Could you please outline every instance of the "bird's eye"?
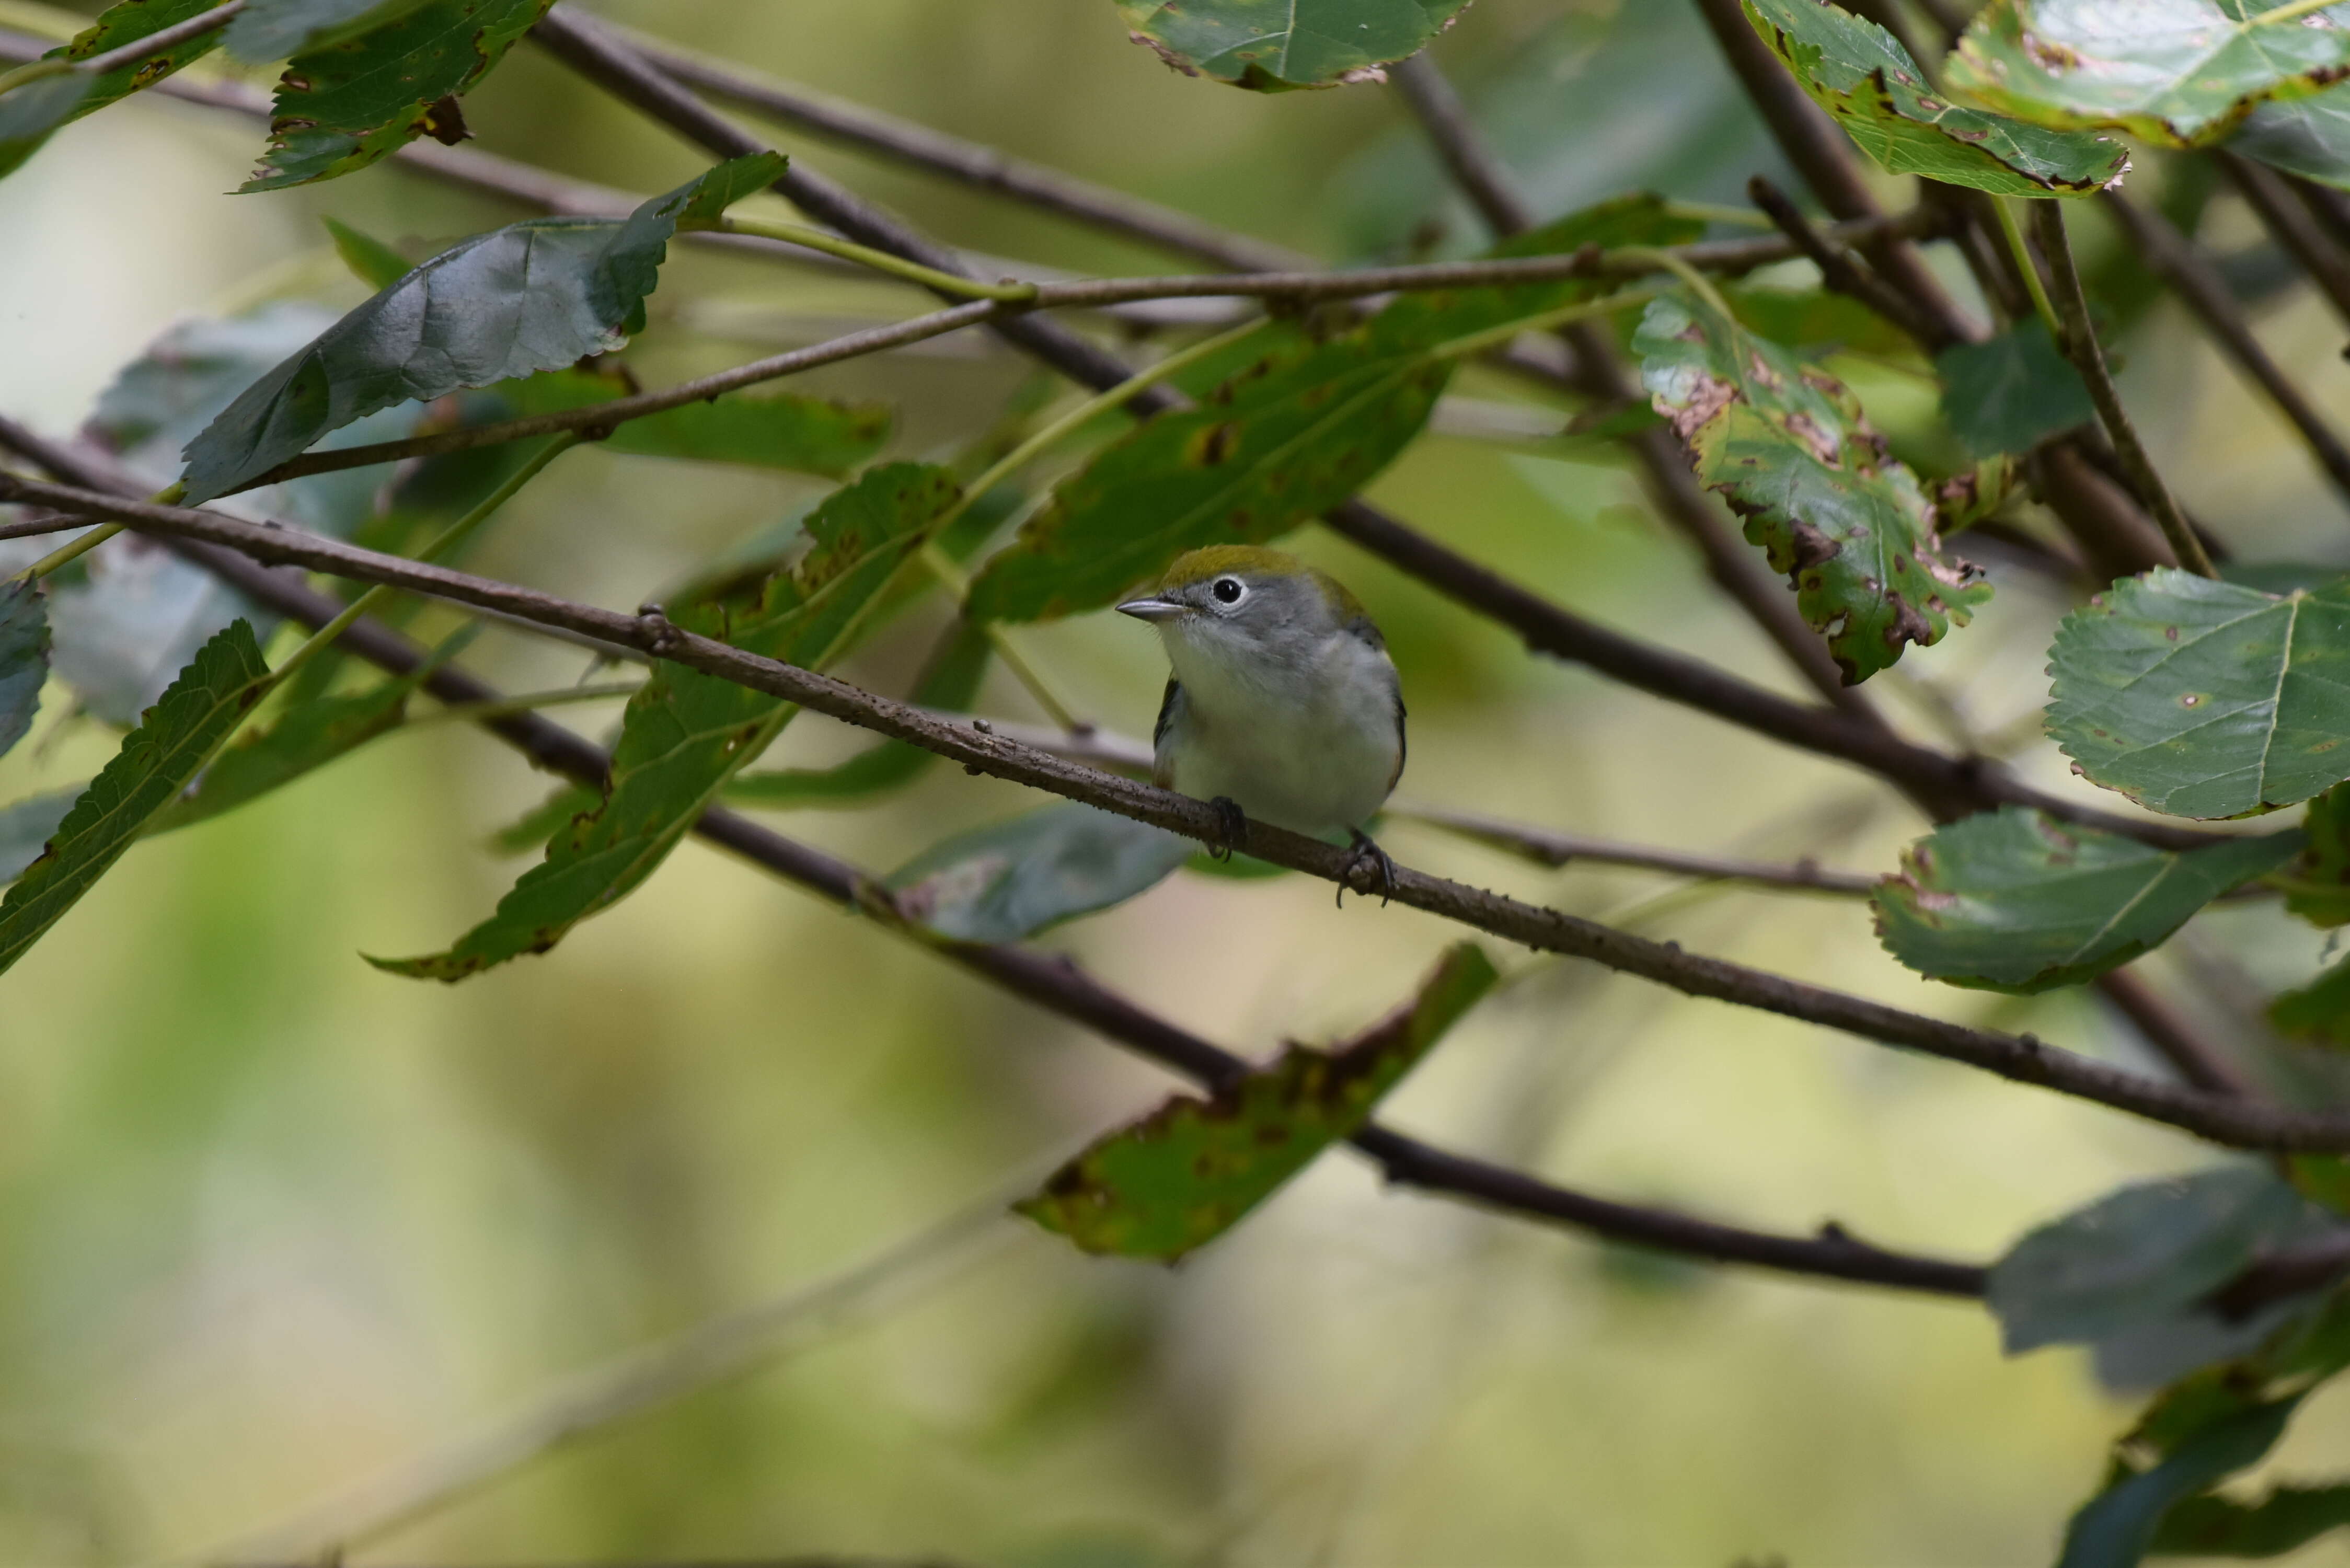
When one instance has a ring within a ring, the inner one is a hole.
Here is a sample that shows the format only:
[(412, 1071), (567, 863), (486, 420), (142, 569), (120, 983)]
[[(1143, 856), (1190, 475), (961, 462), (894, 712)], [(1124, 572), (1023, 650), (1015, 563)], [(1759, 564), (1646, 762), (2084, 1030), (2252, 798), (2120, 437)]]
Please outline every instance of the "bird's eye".
[(1237, 578), (1227, 576), (1215, 580), (1211, 590), (1216, 599), (1226, 605), (1236, 604), (1242, 597), (1245, 590), (1243, 584)]

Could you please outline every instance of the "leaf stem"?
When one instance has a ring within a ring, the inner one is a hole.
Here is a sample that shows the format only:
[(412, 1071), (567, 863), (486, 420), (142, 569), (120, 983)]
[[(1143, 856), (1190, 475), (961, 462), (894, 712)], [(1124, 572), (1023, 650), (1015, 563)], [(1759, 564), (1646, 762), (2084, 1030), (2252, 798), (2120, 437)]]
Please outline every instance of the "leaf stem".
[(2002, 234), (2038, 315), (2055, 343), (2061, 348), (2064, 341), (2064, 332), (2037, 263), (2033, 257), (2009, 199), (1994, 195), (1989, 198)]
[(812, 226), (727, 215), (714, 225), (718, 232), (745, 234), (787, 243), (842, 258), (939, 292), (960, 297), (1010, 302), (1032, 301), (1037, 297), (1038, 286), (1032, 282), (1007, 281), (1000, 284), (988, 284), (935, 269), (838, 237)]
[(1729, 204), (1667, 200), (1662, 205), (1666, 216), (1726, 225), (1761, 229), (1771, 229), (1774, 223), (1768, 215), (1751, 208)]
[[(94, 527), (26, 568), (16, 580), (27, 583), (40, 580), (103, 544), (123, 531), (120, 524), (108, 524)], [(184, 493), (184, 486), (177, 482), (149, 498), (154, 504), (175, 505)]]
[[(1611, 313), (1628, 306), (1648, 303), (1661, 291), (1654, 288), (1635, 288), (1593, 299), (1578, 301), (1514, 319), (1436, 345), (1428, 351), (1429, 358), (1441, 359), (1463, 357), (1508, 342), (1524, 333), (1546, 330)], [(1720, 296), (1708, 288), (1707, 296), (1718, 301)]]
[(2163, 532), (2182, 568), (2213, 579), (2219, 576), (2201, 543), (2150, 459), (2128, 419), (2095, 334), (2082, 285), (2070, 249), (2060, 204), (2053, 200), (2033, 202), (2035, 237), (2050, 268), (2064, 327), (2059, 340), (2086, 384), (2120, 460)]
[[(1058, 728), (1070, 732), (1090, 732), (1096, 726), (1076, 715), (1025, 657), (1007, 630), (997, 622), (985, 622), (980, 628), (994, 653)], [(958, 603), (968, 597), (971, 578), (933, 539), (923, 544), (918, 555), (921, 564)], [(966, 491), (966, 497), (977, 492)]]

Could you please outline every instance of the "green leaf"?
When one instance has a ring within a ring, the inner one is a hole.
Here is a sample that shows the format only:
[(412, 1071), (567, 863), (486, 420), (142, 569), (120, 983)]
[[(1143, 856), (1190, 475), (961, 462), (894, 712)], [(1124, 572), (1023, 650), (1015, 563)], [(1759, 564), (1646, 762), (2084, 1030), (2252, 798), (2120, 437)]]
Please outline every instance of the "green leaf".
[[(1918, 345), (1908, 334), (1853, 297), (1821, 288), (1796, 289), (1738, 281), (1721, 290), (1741, 324), (1758, 336), (1781, 344), (1811, 359), (1843, 351), (1906, 358), (1918, 356)], [(1638, 410), (1646, 426), (1664, 422), (1643, 404)], [(1599, 433), (1589, 426), (1582, 433)]]
[(2176, 1504), (2162, 1517), (2147, 1550), (2153, 1555), (2262, 1558), (2283, 1555), (2334, 1529), (2350, 1524), (2350, 1483), (2311, 1488), (2280, 1485), (2257, 1502), (2247, 1503), (2215, 1495), (2190, 1497)]
[(2350, 957), (2334, 964), (2308, 985), (2281, 993), (2269, 1008), (2269, 1020), (2284, 1033), (2328, 1042), (2338, 1046), (2350, 1046)]
[(1941, 407), (1944, 416), (1970, 455), (1979, 458), (2027, 452), (2050, 436), (2094, 421), (2096, 411), (2078, 371), (2055, 346), (2044, 325), (2034, 316), (1982, 343), (1955, 345), (1935, 358), (1943, 383)]
[(83, 102), (91, 84), (88, 78), (75, 74), (37, 78), (0, 95), (0, 179), (25, 164), (47, 141), (53, 132), (73, 117)]
[(1173, 1262), (1222, 1233), (1330, 1146), (1359, 1129), (1377, 1104), (1493, 984), (1498, 974), (1480, 949), (1465, 943), (1451, 949), (1411, 1002), (1333, 1054), (1293, 1045), (1271, 1064), (1253, 1072), (1207, 1101), (1178, 1095), (1143, 1119), (1096, 1142), (1054, 1174), (1036, 1195), (1015, 1205), (1017, 1210), (1087, 1251)]
[(681, 229), (706, 225), (732, 201), (770, 183), (785, 164), (778, 155), (764, 153), (729, 161), (620, 219), (535, 218), (473, 237), (425, 262), (355, 309), (245, 389), (186, 447), (186, 504), (195, 505), (228, 492), (304, 451), (324, 435), (377, 410), (570, 365), (585, 356), (615, 349), (643, 325), (643, 301), (655, 286), (669, 239)]
[[(848, 804), (909, 784), (938, 761), (936, 753), (903, 742), (888, 741), (827, 769), (782, 769), (737, 774), (726, 786), (725, 798), (733, 805), (773, 807), (821, 806)], [(923, 707), (952, 711), (968, 711), (976, 696), (993, 647), (980, 626), (958, 618), (941, 641), (908, 700)]]
[(207, 642), (72, 806), (57, 830), (46, 853), (21, 875), (0, 905), (0, 972), (13, 965), (122, 855), (265, 692), (267, 670), (250, 628), (240, 619)]
[[(600, 810), (569, 823), (549, 842), (546, 859), (521, 877), (490, 917), (442, 953), (408, 960), (369, 960), (390, 972), (453, 982), (527, 952), (547, 951), (576, 924), (619, 901), (649, 877), (740, 770), (754, 761), (796, 711), (791, 703), (664, 661), (629, 701), (613, 757), (610, 790)], [(749, 651), (806, 668), (821, 668), (852, 639), (870, 604), (920, 545), (927, 526), (952, 504), (958, 490), (947, 471), (927, 464), (898, 463), (878, 467), (827, 499), (806, 520), (812, 546), (798, 564), (734, 595), (670, 607), (671, 618), (681, 628), (721, 639)]]
[(2338, 785), (2312, 800), (2303, 819), (2304, 849), (2287, 870), (2286, 906), (2290, 911), (2321, 929), (2350, 925), (2350, 785)]
[(2051, 1344), (2092, 1342), (2195, 1305), (2276, 1242), (2304, 1227), (2314, 1210), (2297, 1190), (2263, 1167), (2231, 1165), (2125, 1188), (2022, 1237), (1991, 1270), (1986, 1302), (2002, 1324), (2004, 1350), (2012, 1355)]
[(40, 694), (47, 678), (51, 641), (45, 600), (36, 584), (19, 581), (0, 587), (0, 753), (5, 753), (28, 732), (38, 709)]
[(1871, 899), (1877, 935), (1895, 958), (1923, 975), (1962, 986), (2025, 994), (2082, 982), (2157, 947), (2210, 900), (2245, 881), (2278, 869), (2302, 847), (2297, 832), (2242, 838), (2183, 852), (2157, 848), (2127, 836), (2057, 823), (2033, 809), (2009, 806), (1943, 826), (1904, 853), (1901, 874), (1880, 882)]
[(1944, 67), (1944, 86), (1950, 93), (2052, 128), (2112, 128), (2174, 147), (2199, 146), (2223, 136), (2261, 102), (2312, 95), (2350, 69), (2350, 30), (2324, 11), (2266, 21), (2287, 0), (2137, 0), (2125, 6), (2088, 0), (1995, 0), (1977, 14)]
[[(1362, 326), (1321, 342), (1301, 328), (1280, 329), (1274, 350), (1188, 410), (1160, 414), (1099, 451), (981, 572), (966, 605), (974, 619), (1019, 621), (1055, 618), (1107, 606), (1188, 549), (1212, 544), (1263, 542), (1348, 499), (1419, 434), (1453, 366), (1427, 352), (1445, 342), (1611, 289), (1607, 280), (1572, 279), (1545, 285), (1407, 294)], [(1671, 244), (1698, 230), (1642, 195), (1602, 204), (1514, 239), (1495, 254), (1532, 254), (1601, 246)]]
[(2300, 1400), (2298, 1396), (2239, 1412), (2199, 1429), (2153, 1467), (2118, 1480), (2077, 1511), (2068, 1524), (2058, 1568), (2131, 1568), (2150, 1550), (2165, 1516), (2174, 1506), (2263, 1458), (2277, 1440)]
[[(619, 423), (601, 443), (607, 450), (639, 455), (743, 464), (840, 478), (870, 459), (887, 443), (893, 421), (889, 404), (847, 403), (785, 391), (746, 390)], [(495, 389), (521, 416), (589, 406), (628, 394), (633, 388), (618, 376), (578, 369), (524, 379)]]
[(2048, 732), (2089, 780), (2161, 813), (2199, 819), (2241, 817), (2296, 804), (2350, 778), (2350, 577), (2314, 589), (2273, 594), (2167, 567), (2118, 582), (2062, 621), (2051, 650), (2052, 698), (2045, 716)]
[(1206, 76), (1254, 90), (1273, 91), (1382, 78), (1377, 67), (1413, 54), (1448, 25), (1469, 0), (1118, 0), (1118, 9), (1135, 41), (1148, 45), (1170, 67), (1191, 76)]
[(420, 9), (431, 0), (247, 0), (246, 8), (230, 24), (224, 41), (230, 54), (250, 64), (264, 64), (350, 41)]
[(2310, 97), (2262, 103), (2228, 143), (2230, 150), (2293, 174), (2340, 189), (2350, 190), (2350, 84), (2337, 84)]
[(1889, 455), (1850, 391), (1824, 370), (1748, 332), (1702, 300), (1675, 296), (1650, 304), (1632, 345), (1643, 357), (1643, 381), (1689, 451), (1700, 482), (1722, 493), (1743, 518), (1746, 539), (1765, 549), (1773, 569), (1789, 574), (1805, 621), (1826, 636), (1829, 651), (1852, 684), (1896, 662), (1908, 644), (1931, 645), (1991, 595), (1971, 566), (1941, 558), (1935, 507), (1910, 470)]
[(280, 189), (347, 174), (374, 162), (424, 133), (450, 141), (462, 140), (465, 130), (454, 99), (476, 85), (546, 10), (553, 0), (432, 0), (362, 35), (300, 55), (290, 61), (274, 97), (270, 146), (243, 192)]
[[(50, 51), (46, 57), (82, 61), (114, 51), (215, 8), (221, 0), (119, 0), (67, 45)], [(215, 29), (133, 60), (89, 80), (89, 92), (72, 110), (75, 117), (92, 113), (161, 80), (211, 52), (221, 42), (223, 30)]]
[(341, 260), (353, 274), (371, 288), (380, 291), (400, 280), (412, 269), (409, 261), (392, 247), (329, 216), (321, 219)]
[(1959, 106), (1934, 93), (1925, 73), (1886, 29), (1821, 0), (1742, 0), (1748, 21), (1785, 63), (1808, 95), (1839, 122), (1860, 148), (1889, 172), (1912, 174), (2001, 194), (2029, 196), (2075, 195), (2095, 192), (2120, 178), (2129, 166), (2127, 150), (2117, 141), (2076, 131), (2058, 130)]
[(86, 785), (28, 796), (0, 807), (0, 885), (13, 881), (42, 855), (45, 846), (85, 789)]
[(569, 784), (557, 786), (546, 798), (488, 837), (487, 845), (494, 853), (515, 856), (541, 847), (576, 818), (595, 813), (604, 805), (602, 792), (583, 784)]
[(1154, 886), (1189, 860), (1195, 847), (1193, 840), (1082, 804), (1064, 801), (945, 840), (892, 873), (886, 879), (904, 914), (942, 935), (958, 940), (993, 944), (1015, 942), (1064, 921), (1120, 904)]
[(295, 703), (265, 727), (252, 728), (219, 755), (201, 775), (192, 792), (182, 794), (156, 815), (148, 831), (161, 833), (219, 815), (334, 761), (403, 723), (407, 700), (429, 670), (421, 666), (407, 677), (381, 681), (359, 692), (313, 697)]

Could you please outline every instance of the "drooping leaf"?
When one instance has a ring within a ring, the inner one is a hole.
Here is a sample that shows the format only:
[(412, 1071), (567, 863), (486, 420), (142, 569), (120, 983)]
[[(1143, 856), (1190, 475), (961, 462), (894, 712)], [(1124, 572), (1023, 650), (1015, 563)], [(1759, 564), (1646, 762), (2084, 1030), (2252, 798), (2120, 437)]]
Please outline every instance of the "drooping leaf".
[(2338, 785), (2312, 800), (2303, 821), (2304, 845), (2301, 854), (2287, 869), (2286, 906), (2293, 913), (2323, 929), (2350, 924), (2350, 785)]
[(1378, 67), (1413, 54), (1450, 24), (1469, 0), (1118, 0), (1119, 10), (1135, 41), (1148, 45), (1170, 66), (1190, 76), (1204, 75), (1253, 90), (1273, 91), (1382, 78)]
[(1412, 1001), (1332, 1054), (1293, 1044), (1278, 1058), (1205, 1101), (1179, 1095), (1140, 1121), (1097, 1141), (1055, 1174), (1036, 1195), (1014, 1206), (1018, 1211), (1090, 1252), (1174, 1262), (1225, 1231), (1331, 1145), (1354, 1134), (1381, 1099), (1492, 985), (1497, 976), (1490, 961), (1472, 944), (1451, 948)]
[(2003, 453), (2023, 454), (2047, 437), (2094, 421), (2096, 412), (2077, 370), (2055, 346), (2041, 320), (2033, 316), (1983, 343), (1954, 345), (1935, 358), (1943, 383), (1941, 407), (1947, 421), (1971, 456), (1986, 458)]
[[(1571, 279), (1540, 286), (1407, 293), (1363, 326), (1320, 342), (1302, 328), (1269, 334), (1276, 347), (1191, 409), (1161, 414), (1099, 451), (980, 573), (966, 607), (975, 619), (1014, 621), (1056, 618), (1108, 605), (1185, 550), (1210, 544), (1263, 542), (1350, 497), (1418, 435), (1452, 367), (1428, 351), (1443, 343), (1612, 288), (1606, 280)], [(1607, 202), (1514, 239), (1494, 254), (1530, 254), (1604, 246), (1674, 244), (1695, 228), (1651, 196)]]
[(59, 75), (33, 80), (0, 96), (0, 178), (4, 178), (26, 163), (60, 126), (71, 119), (85, 100), (92, 82), (81, 75)]
[[(49, 52), (46, 57), (87, 60), (128, 46), (213, 9), (221, 0), (117, 0), (68, 44)], [(223, 30), (213, 30), (130, 61), (88, 81), (89, 92), (71, 110), (76, 117), (97, 111), (172, 74), (212, 51), (221, 42)]]
[(2062, 824), (2029, 808), (2009, 806), (1943, 826), (1903, 853), (1901, 874), (1880, 882), (1871, 899), (1877, 935), (1902, 963), (1928, 977), (1963, 986), (2025, 994), (2084, 981), (2159, 945), (2205, 905), (2230, 888), (2284, 866), (2302, 847), (2297, 832), (2239, 839), (2186, 851), (2163, 850), (2126, 836)]
[(1744, 520), (1745, 537), (1765, 549), (1773, 569), (1790, 574), (1804, 618), (1826, 637), (1828, 649), (1851, 683), (1892, 665), (1908, 644), (1932, 645), (1991, 594), (1971, 567), (1941, 557), (1935, 507), (1910, 470), (1889, 455), (1850, 391), (1822, 369), (1750, 333), (1700, 299), (1675, 296), (1651, 303), (1634, 339), (1646, 386), (1689, 450), (1700, 482), (1722, 493)]
[(1191, 857), (1194, 841), (1077, 802), (1064, 801), (948, 839), (891, 873), (887, 881), (907, 916), (951, 939), (993, 944), (1011, 943), (1081, 915), (1114, 907), (1155, 886)]
[(489, 836), (486, 844), (493, 851), (506, 855), (518, 855), (544, 847), (549, 839), (577, 817), (597, 812), (605, 799), (600, 791), (579, 784), (560, 784), (545, 799)]
[[(632, 454), (733, 463), (841, 478), (875, 455), (889, 440), (893, 421), (889, 405), (873, 402), (846, 403), (792, 391), (743, 391), (619, 423), (600, 443), (608, 450)], [(518, 380), (496, 389), (521, 416), (588, 406), (624, 395), (631, 389), (621, 379), (588, 370), (569, 370)]]
[(2350, 84), (2337, 84), (2312, 96), (2262, 103), (2228, 142), (2230, 149), (2290, 173), (2339, 189), (2350, 190)]
[[(903, 742), (887, 741), (827, 769), (779, 769), (739, 774), (729, 783), (724, 794), (730, 805), (772, 807), (828, 806), (857, 802), (910, 783), (940, 760), (936, 753)], [(993, 649), (983, 628), (969, 620), (958, 619), (940, 642), (908, 700), (923, 707), (952, 711), (967, 710), (976, 696)]]
[(2299, 803), (2350, 776), (2350, 578), (2316, 589), (2273, 594), (2168, 568), (2117, 582), (2062, 621), (2051, 650), (2052, 698), (2045, 716), (2048, 732), (2091, 781), (2161, 812), (2201, 820), (2248, 815)]
[(247, 0), (246, 7), (228, 27), (224, 42), (231, 54), (250, 64), (265, 64), (353, 40), (421, 8), (431, 0)]
[(0, 885), (12, 882), (40, 856), (47, 842), (87, 785), (31, 795), (0, 807)]
[(465, 134), (456, 99), (474, 87), (546, 10), (553, 0), (430, 0), (363, 34), (298, 55), (289, 62), (274, 96), (270, 146), (243, 192), (279, 189), (346, 174), (372, 163), (422, 134), (454, 142)]
[(2094, 1342), (2137, 1324), (2152, 1322), (2201, 1301), (2275, 1243), (2306, 1228), (2318, 1211), (2291, 1186), (2262, 1167), (2230, 1165), (2125, 1188), (2024, 1236), (1991, 1268), (1986, 1300), (2002, 1324), (2003, 1346), (2011, 1355), (2052, 1344)]
[(709, 224), (729, 203), (773, 181), (785, 166), (779, 155), (764, 153), (728, 161), (621, 219), (535, 218), (473, 237), (422, 264), (352, 311), (250, 386), (186, 447), (186, 501), (191, 506), (232, 491), (361, 416), (395, 405), (570, 365), (584, 356), (615, 349), (643, 325), (643, 300), (652, 291), (670, 238), (680, 229)]
[(402, 724), (407, 700), (428, 670), (421, 667), (408, 676), (381, 680), (367, 690), (349, 693), (315, 696), (295, 702), (265, 727), (251, 729), (220, 754), (198, 779), (192, 791), (177, 797), (155, 815), (148, 831), (157, 834), (200, 822), (238, 807), (338, 758)]
[(411, 268), (411, 264), (391, 246), (329, 216), (321, 219), (341, 260), (355, 275), (372, 289), (380, 291), (400, 280)]
[(0, 753), (5, 753), (28, 732), (38, 709), (40, 693), (47, 679), (51, 641), (45, 600), (36, 584), (18, 581), (0, 586)]
[(1808, 95), (1839, 122), (1860, 148), (1891, 173), (1911, 173), (2000, 194), (2038, 196), (2089, 194), (2118, 179), (2129, 166), (2127, 151), (2117, 140), (2045, 127), (1952, 104), (1937, 94), (1909, 53), (1884, 28), (1821, 0), (1742, 0), (1749, 21), (1784, 62)]
[[(614, 752), (610, 790), (599, 811), (567, 824), (548, 844), (546, 860), (524, 875), (490, 917), (442, 953), (408, 960), (369, 960), (391, 972), (452, 982), (525, 953), (548, 950), (578, 922), (619, 901), (649, 877), (739, 770), (754, 761), (797, 709), (778, 699), (665, 661), (629, 701)], [(670, 606), (674, 624), (758, 654), (808, 668), (820, 668), (847, 646), (873, 601), (959, 493), (950, 473), (931, 464), (899, 463), (878, 467), (826, 500), (806, 520), (812, 547), (796, 565), (726, 597)]]
[(2133, 1568), (2151, 1548), (2165, 1515), (2175, 1506), (2260, 1460), (2273, 1447), (2299, 1402), (2298, 1396), (2234, 1413), (2193, 1433), (2148, 1469), (2122, 1476), (2077, 1511), (2069, 1522), (2058, 1568)]
[(2256, 1502), (2242, 1502), (2219, 1494), (2190, 1497), (2172, 1506), (2160, 1521), (2148, 1548), (2150, 1555), (2263, 1558), (2284, 1555), (2331, 1531), (2350, 1524), (2350, 1485), (2337, 1484), (2317, 1487), (2277, 1486)]
[(13, 965), (119, 858), (262, 695), (266, 670), (250, 628), (239, 620), (207, 642), (72, 806), (52, 836), (47, 850), (19, 877), (0, 905), (0, 972)]
[(2199, 146), (2224, 135), (2260, 102), (2311, 95), (2350, 70), (2350, 29), (2325, 10), (2268, 19), (2289, 0), (2138, 0), (2124, 6), (2108, 0), (1993, 0), (1977, 15), (1944, 67), (1944, 87), (1952, 93), (2008, 114), (2055, 128), (2113, 128), (2171, 147)]

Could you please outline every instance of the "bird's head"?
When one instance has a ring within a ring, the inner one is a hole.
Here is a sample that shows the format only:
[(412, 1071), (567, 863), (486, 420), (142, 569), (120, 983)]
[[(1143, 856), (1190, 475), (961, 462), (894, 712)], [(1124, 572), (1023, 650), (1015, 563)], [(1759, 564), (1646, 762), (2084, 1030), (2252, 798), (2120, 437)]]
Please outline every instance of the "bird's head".
[(1350, 631), (1378, 646), (1380, 637), (1360, 603), (1332, 577), (1285, 554), (1255, 546), (1227, 545), (1195, 549), (1177, 558), (1151, 593), (1117, 605), (1118, 611), (1157, 625), (1171, 647), (1184, 645), (1230, 657), (1303, 658), (1337, 631)]

